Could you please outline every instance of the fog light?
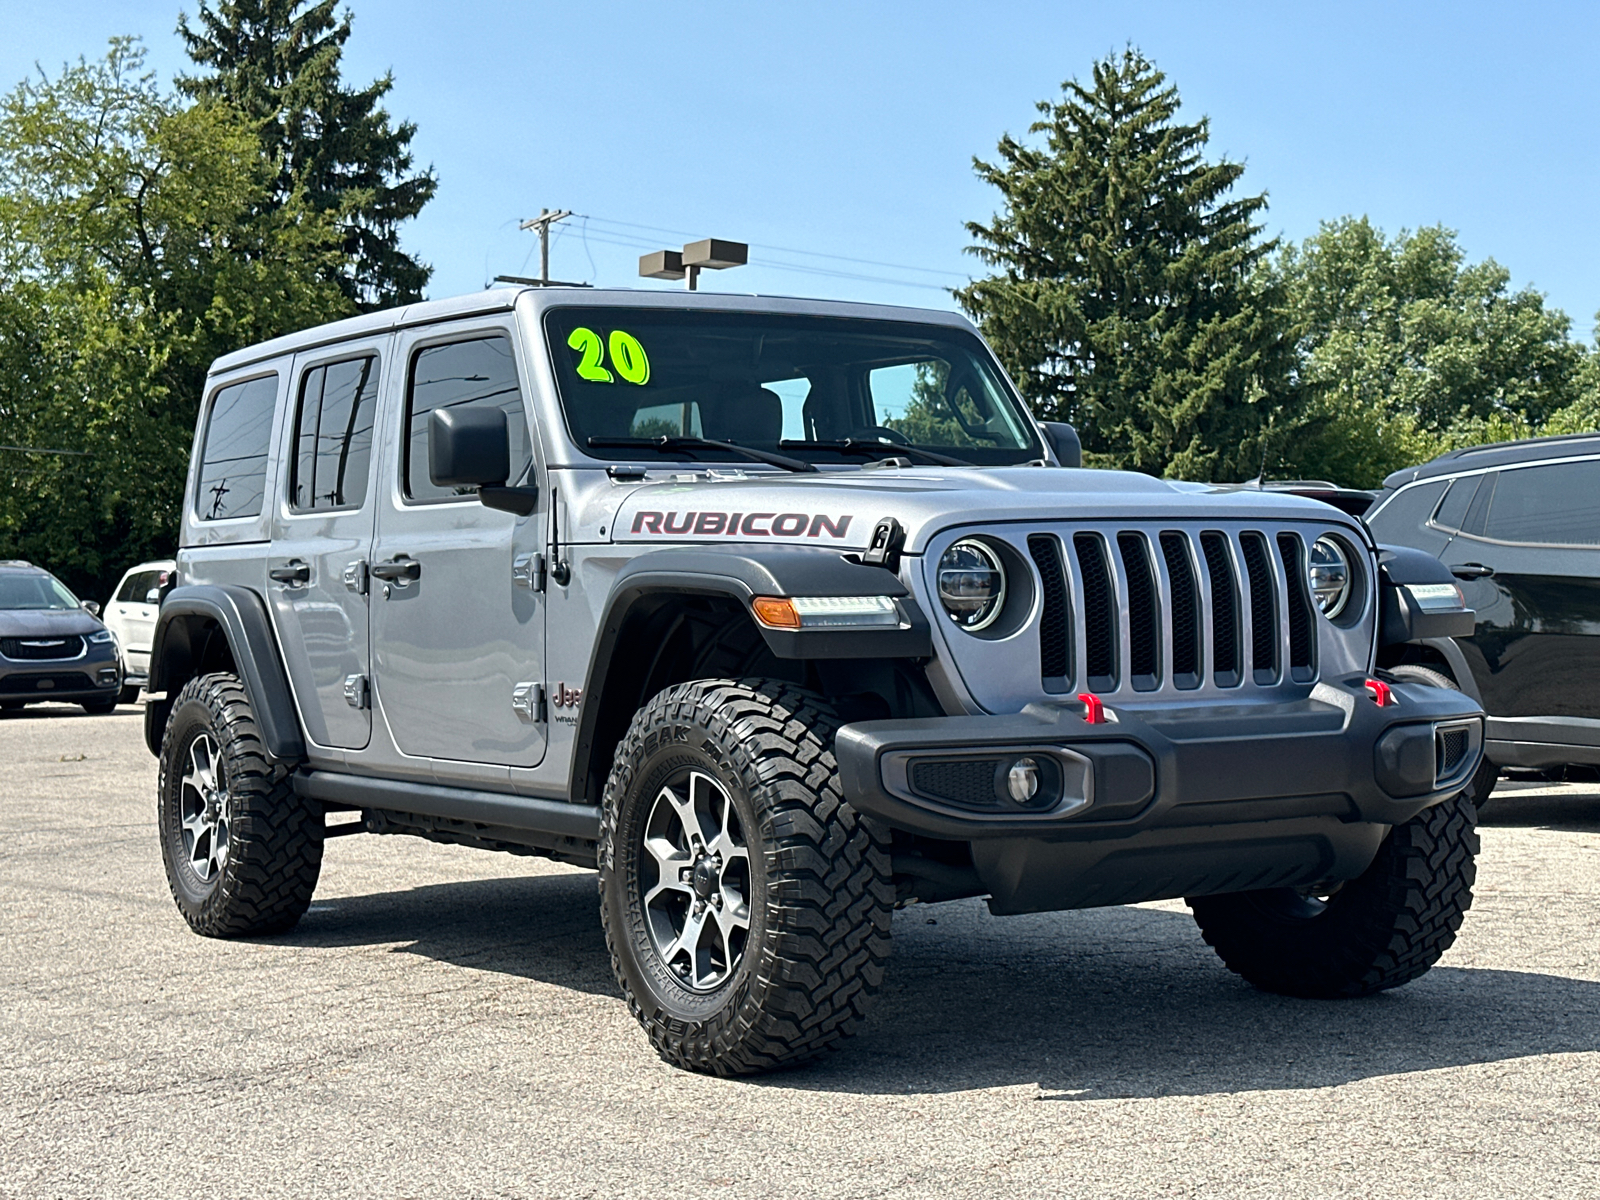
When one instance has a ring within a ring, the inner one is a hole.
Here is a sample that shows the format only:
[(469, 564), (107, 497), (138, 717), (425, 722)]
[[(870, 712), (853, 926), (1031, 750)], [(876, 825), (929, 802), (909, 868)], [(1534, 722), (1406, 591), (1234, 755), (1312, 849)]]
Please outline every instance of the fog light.
[(1011, 798), (1019, 804), (1028, 803), (1039, 791), (1039, 766), (1033, 758), (1025, 757), (1014, 761), (1007, 773), (1007, 789)]

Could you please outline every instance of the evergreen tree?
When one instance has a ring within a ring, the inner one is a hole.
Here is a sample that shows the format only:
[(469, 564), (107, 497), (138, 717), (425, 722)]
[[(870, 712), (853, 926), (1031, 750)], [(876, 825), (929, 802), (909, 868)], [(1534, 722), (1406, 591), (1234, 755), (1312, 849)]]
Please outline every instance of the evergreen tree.
[(1205, 161), (1209, 122), (1180, 123), (1178, 91), (1136, 49), (1094, 63), (1092, 82), (1067, 81), (1060, 102), (1042, 102), (1030, 133), (1045, 135), (1042, 147), (1002, 137), (996, 164), (974, 159), (976, 173), (1001, 192), (1003, 207), (990, 224), (969, 223), (974, 255), (1000, 271), (955, 292), (958, 300), (980, 325), (1039, 417), (1077, 424), (1089, 464), (1200, 479), (1249, 479), (1288, 438), (1283, 410), (1293, 348), (1280, 331), (1278, 298), (1256, 292), (1256, 266), (1275, 244), (1258, 240), (1265, 196), (1229, 197), (1244, 168), (1228, 161)]
[(346, 89), (340, 75), (340, 58), (351, 31), (351, 15), (336, 16), (334, 0), (207, 0), (200, 0), (197, 29), (181, 14), (178, 30), (193, 61), (211, 73), (179, 78), (180, 89), (199, 100), (222, 100), (259, 125), (263, 150), (278, 171), (273, 203), (285, 204), (297, 191), (314, 211), (331, 215), (342, 229), (344, 259), (334, 279), (352, 301), (366, 311), (419, 300), (432, 270), (403, 251), (399, 243), (399, 225), (418, 214), (436, 191), (438, 181), (430, 168), (414, 174), (410, 144), (417, 128), (410, 121), (395, 125), (380, 103), (394, 85), (390, 74), (360, 89)]

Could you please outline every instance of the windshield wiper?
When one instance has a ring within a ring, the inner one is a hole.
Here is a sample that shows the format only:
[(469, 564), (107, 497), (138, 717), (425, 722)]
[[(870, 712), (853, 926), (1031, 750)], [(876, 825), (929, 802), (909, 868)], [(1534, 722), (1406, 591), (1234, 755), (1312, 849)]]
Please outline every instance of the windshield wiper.
[(798, 441), (784, 440), (777, 443), (781, 447), (806, 450), (835, 450), (848, 453), (877, 455), (892, 457), (903, 454), (919, 458), (926, 462), (949, 466), (973, 466), (970, 461), (928, 450), (911, 444), (874, 441), (862, 439), (846, 438), (833, 441)]
[(591, 448), (626, 448), (649, 449), (663, 452), (702, 449), (713, 449), (729, 451), (750, 460), (776, 466), (792, 472), (813, 473), (819, 471), (815, 465), (798, 459), (742, 445), (732, 441), (722, 441), (686, 435), (665, 435), (653, 438), (633, 437), (589, 437), (586, 444)]

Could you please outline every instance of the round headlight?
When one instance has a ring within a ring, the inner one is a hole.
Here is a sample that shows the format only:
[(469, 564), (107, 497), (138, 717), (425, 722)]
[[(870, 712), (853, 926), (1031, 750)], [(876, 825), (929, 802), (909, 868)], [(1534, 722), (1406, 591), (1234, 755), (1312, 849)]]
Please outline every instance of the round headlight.
[(1308, 569), (1310, 588), (1320, 611), (1330, 619), (1338, 616), (1346, 606), (1352, 591), (1350, 560), (1346, 549), (1335, 539), (1324, 537), (1316, 541), (1311, 551)]
[(983, 542), (973, 539), (963, 539), (953, 544), (941, 557), (938, 568), (938, 592), (946, 613), (957, 626), (970, 632), (980, 631), (994, 622), (1003, 607), (1006, 588), (1005, 573), (997, 553)]

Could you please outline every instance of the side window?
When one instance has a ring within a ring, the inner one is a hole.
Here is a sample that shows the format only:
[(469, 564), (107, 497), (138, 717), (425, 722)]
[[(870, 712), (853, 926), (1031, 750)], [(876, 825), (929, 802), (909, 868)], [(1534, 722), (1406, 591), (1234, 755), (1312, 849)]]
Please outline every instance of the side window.
[(148, 577), (148, 573), (140, 572), (128, 575), (114, 598), (114, 602), (122, 603), (137, 602), (142, 602), (144, 593), (139, 590), (142, 581)]
[(289, 486), (290, 506), (297, 512), (363, 506), (367, 488), (380, 361), (375, 355), (360, 358), (314, 367), (302, 376), (296, 415), (296, 431)]
[(1483, 475), (1454, 479), (1447, 494), (1429, 523), (1440, 529), (1453, 532), (1460, 530), (1472, 500), (1481, 483)]
[(1437, 480), (1418, 484), (1398, 492), (1374, 514), (1366, 520), (1377, 542), (1405, 544), (1408, 535), (1427, 523), (1446, 487), (1448, 480)]
[(276, 374), (225, 387), (214, 393), (208, 415), (195, 502), (197, 517), (206, 521), (258, 516), (262, 509), (270, 436), (278, 383)]
[(1600, 545), (1600, 459), (1501, 471), (1484, 519), (1482, 536), (1490, 540), (1523, 544), (1585, 546)]
[(471, 406), (494, 406), (505, 410), (511, 446), (511, 484), (524, 481), (531, 466), (531, 444), (510, 339), (502, 334), (425, 347), (412, 356), (407, 392), (407, 439), (402, 473), (405, 495), (412, 500), (433, 500), (473, 493), (473, 489), (434, 486), (428, 475), (428, 436), (430, 415), (435, 409)]

